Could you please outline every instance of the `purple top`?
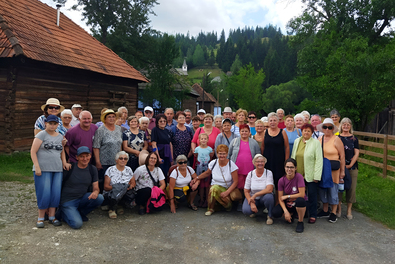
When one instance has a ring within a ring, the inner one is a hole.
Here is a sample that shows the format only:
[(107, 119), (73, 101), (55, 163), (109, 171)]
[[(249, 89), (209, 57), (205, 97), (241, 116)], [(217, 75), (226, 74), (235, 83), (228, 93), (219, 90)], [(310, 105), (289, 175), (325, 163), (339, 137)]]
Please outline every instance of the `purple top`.
[[(302, 175), (300, 173), (296, 173), (294, 178), (292, 180), (288, 180), (286, 176), (284, 176), (279, 180), (278, 185), (278, 191), (283, 191), (284, 193), (284, 195), (291, 195), (300, 193), (298, 188), (303, 187), (305, 187), (304, 179)], [(307, 200), (307, 196), (305, 195), (304, 194), (304, 199)]]
[(82, 146), (87, 146), (90, 150), (92, 154), (92, 150), (93, 140), (96, 130), (98, 129), (96, 125), (95, 124), (91, 124), (90, 128), (87, 132), (80, 127), (80, 123), (74, 127), (70, 128), (67, 132), (65, 136), (67, 140), (67, 146), (69, 146), (69, 156), (70, 162), (77, 162), (76, 157), (77, 153), (77, 149)]

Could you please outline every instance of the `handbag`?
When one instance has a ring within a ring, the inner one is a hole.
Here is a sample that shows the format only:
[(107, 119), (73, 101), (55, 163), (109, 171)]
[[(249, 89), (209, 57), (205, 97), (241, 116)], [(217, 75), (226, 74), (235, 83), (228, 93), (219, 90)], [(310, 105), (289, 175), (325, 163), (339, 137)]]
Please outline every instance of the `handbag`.
[(331, 165), (331, 170), (334, 171), (339, 170), (340, 168), (340, 161), (336, 160), (329, 160)]
[[(319, 183), (319, 187), (322, 188), (332, 188), (333, 186), (332, 171), (331, 167), (331, 163), (328, 158), (323, 158), (323, 168), (322, 173), (321, 180)], [(322, 152), (323, 150), (323, 144), (324, 138), (322, 138)]]
[[(242, 197), (241, 193), (238, 188), (235, 188), (230, 194), (230, 196), (229, 194), (231, 200), (234, 201), (238, 201), (242, 199)], [(221, 172), (221, 174), (224, 180), (228, 190), (228, 188), (229, 188), (222, 171), (221, 167), (219, 165), (219, 168)], [(229, 167), (231, 161), (229, 159)]]

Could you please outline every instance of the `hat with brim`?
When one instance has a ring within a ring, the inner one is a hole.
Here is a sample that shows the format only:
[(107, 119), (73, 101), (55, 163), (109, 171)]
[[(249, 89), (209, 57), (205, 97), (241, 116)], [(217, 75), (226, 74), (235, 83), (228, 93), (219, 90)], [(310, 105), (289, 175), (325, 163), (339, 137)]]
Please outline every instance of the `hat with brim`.
[(231, 108), (229, 107), (225, 107), (223, 112), (226, 113), (232, 113), (233, 112)]
[(60, 112), (62, 112), (65, 108), (64, 106), (60, 105), (60, 103), (58, 99), (54, 98), (49, 98), (46, 103), (47, 104), (42, 105), (41, 107), (42, 111), (45, 111), (45, 107), (48, 105), (53, 105), (60, 106)]
[(141, 152), (140, 150), (139, 159), (139, 166), (141, 166), (145, 164), (146, 159), (149, 154), (150, 153), (146, 150), (142, 150)]
[(332, 125), (334, 127), (333, 132), (334, 134), (338, 132), (339, 130), (337, 126), (335, 126), (333, 120), (330, 118), (325, 118), (325, 120), (320, 124), (316, 126), (317, 130), (321, 132), (324, 132), (322, 128), (325, 125)]
[(105, 119), (107, 115), (112, 114), (116, 115), (115, 114), (115, 113), (112, 109), (108, 109), (102, 113), (101, 118), (100, 118), (103, 123), (105, 123)]

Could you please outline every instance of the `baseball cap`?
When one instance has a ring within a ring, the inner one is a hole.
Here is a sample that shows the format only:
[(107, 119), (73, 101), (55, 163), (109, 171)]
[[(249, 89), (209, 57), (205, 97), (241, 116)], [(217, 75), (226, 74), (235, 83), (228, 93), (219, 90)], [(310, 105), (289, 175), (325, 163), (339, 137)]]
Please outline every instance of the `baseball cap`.
[(86, 153), (91, 154), (91, 153), (90, 149), (86, 146), (82, 146), (78, 148), (77, 151), (77, 156), (79, 156), (81, 154)]
[(45, 122), (54, 122), (59, 123), (59, 118), (57, 116), (53, 115), (49, 115), (46, 119)]
[(79, 104), (74, 104), (71, 108), (71, 109), (76, 108), (81, 108), (83, 107)]
[(147, 111), (154, 112), (153, 108), (149, 106), (147, 106), (144, 108), (144, 112)]
[(203, 109), (199, 109), (197, 113), (197, 114), (201, 113), (206, 114), (206, 111)]

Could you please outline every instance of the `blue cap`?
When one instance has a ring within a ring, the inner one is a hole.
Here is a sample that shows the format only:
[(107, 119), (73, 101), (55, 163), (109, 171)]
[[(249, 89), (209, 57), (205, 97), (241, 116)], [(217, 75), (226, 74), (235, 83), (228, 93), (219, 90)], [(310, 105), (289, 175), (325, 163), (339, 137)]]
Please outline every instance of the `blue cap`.
[(86, 153), (91, 154), (91, 153), (90, 149), (86, 146), (82, 146), (78, 148), (77, 151), (77, 156), (79, 156), (81, 154)]
[(46, 119), (45, 122), (54, 122), (59, 123), (59, 118), (57, 116), (53, 115), (49, 115)]

